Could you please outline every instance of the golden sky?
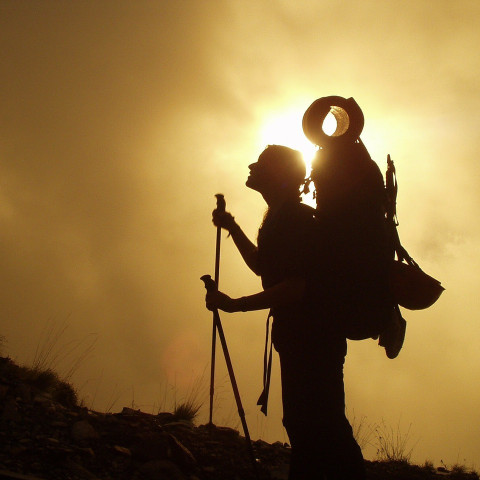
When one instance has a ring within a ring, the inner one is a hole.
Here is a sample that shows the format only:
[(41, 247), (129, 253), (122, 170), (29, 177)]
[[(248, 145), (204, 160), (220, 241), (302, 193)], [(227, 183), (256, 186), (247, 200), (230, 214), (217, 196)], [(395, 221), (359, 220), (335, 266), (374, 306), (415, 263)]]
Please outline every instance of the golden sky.
[[(228, 208), (253, 239), (265, 209), (261, 196), (243, 186), (249, 165), (269, 142), (301, 147), (301, 118), (306, 108), (318, 97), (330, 95), (354, 96), (366, 118), (362, 140), (384, 171), (388, 152), (395, 161), (400, 184), (398, 207), (401, 240), (414, 258), (448, 289), (435, 306), (425, 312), (403, 312), (408, 324), (405, 346), (397, 360), (388, 360), (374, 341), (350, 342), (345, 374), (349, 415), (411, 430), (414, 460), (480, 465), (480, 391), (479, 314), (480, 258), (478, 128), (480, 124), (480, 4), (477, 0), (439, 1), (227, 1), (86, 1), (76, 2), (3, 0), (0, 4), (0, 276), (0, 333), (8, 339), (4, 351), (21, 363), (32, 363), (37, 345), (53, 353), (56, 367), (65, 372), (94, 341), (93, 349), (71, 378), (90, 408), (116, 411), (129, 404), (150, 412), (185, 394), (192, 382), (210, 367), (211, 315), (204, 309), (201, 275), (214, 272), (215, 233), (210, 221), (216, 193), (224, 192)], [(284, 441), (277, 364), (269, 416), (265, 421), (255, 405), (261, 386), (265, 312), (221, 315), (252, 437)], [(260, 281), (247, 271), (229, 238), (223, 237), (220, 287), (235, 297), (259, 291)], [(219, 353), (215, 421), (239, 424), (230, 387)], [(56, 346), (45, 347), (45, 337), (54, 338), (66, 326)]]

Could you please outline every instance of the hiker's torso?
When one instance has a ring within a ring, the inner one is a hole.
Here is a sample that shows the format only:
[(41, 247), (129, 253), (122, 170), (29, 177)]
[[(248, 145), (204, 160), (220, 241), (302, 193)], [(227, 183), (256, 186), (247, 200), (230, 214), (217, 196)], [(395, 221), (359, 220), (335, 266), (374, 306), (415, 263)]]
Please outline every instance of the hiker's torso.
[(271, 287), (290, 277), (297, 276), (306, 278), (310, 260), (311, 250), (313, 246), (314, 210), (310, 207), (299, 202), (286, 202), (275, 214), (268, 214), (258, 233), (258, 265), (264, 289)]
[(305, 297), (301, 302), (273, 309), (274, 321), (272, 335), (277, 350), (293, 344), (301, 346), (315, 345), (319, 346), (334, 342), (344, 337), (341, 326), (345, 319), (355, 317), (355, 311), (362, 302), (385, 297), (387, 265), (384, 243), (382, 212), (376, 212), (371, 208), (359, 208), (338, 216), (323, 216), (310, 207), (300, 203), (291, 202), (286, 204), (275, 214), (267, 217), (259, 232), (258, 238), (259, 268), (264, 288), (268, 288), (292, 276), (306, 279), (307, 291)]
[[(298, 277), (306, 280), (306, 284), (310, 286), (311, 265), (313, 249), (317, 247), (315, 243), (315, 228), (314, 209), (304, 204), (292, 201), (286, 203), (275, 213), (267, 216), (259, 231), (258, 238), (258, 264), (263, 287), (267, 289), (291, 277)], [(312, 339), (313, 330), (318, 316), (314, 309), (311, 296), (307, 294), (301, 301), (272, 309), (273, 320), (272, 339), (278, 351), (287, 345), (303, 345)]]

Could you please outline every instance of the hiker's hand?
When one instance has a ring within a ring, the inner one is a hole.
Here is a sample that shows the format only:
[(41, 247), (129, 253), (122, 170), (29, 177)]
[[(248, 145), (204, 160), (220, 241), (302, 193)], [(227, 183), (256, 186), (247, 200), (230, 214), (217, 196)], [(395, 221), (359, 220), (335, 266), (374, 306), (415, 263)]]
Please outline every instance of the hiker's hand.
[(236, 225), (234, 218), (229, 212), (221, 211), (215, 209), (212, 213), (212, 219), (213, 223), (216, 227), (220, 227), (225, 229), (230, 232)]
[(237, 304), (238, 302), (222, 292), (215, 290), (207, 293), (205, 298), (207, 309), (211, 310), (218, 309), (230, 313), (238, 311)]

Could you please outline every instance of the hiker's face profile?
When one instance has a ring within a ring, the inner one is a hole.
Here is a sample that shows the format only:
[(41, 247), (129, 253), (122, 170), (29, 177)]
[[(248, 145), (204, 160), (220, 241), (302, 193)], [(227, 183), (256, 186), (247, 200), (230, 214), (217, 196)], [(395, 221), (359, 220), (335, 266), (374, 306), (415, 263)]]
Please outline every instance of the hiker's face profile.
[(278, 162), (276, 162), (275, 156), (266, 151), (265, 151), (259, 156), (258, 161), (249, 165), (250, 173), (246, 182), (246, 186), (261, 193), (268, 189), (270, 189), (275, 182), (275, 177), (279, 174), (275, 172), (278, 167)]
[(304, 178), (305, 174), (305, 167), (302, 159), (289, 156), (285, 157), (285, 152), (281, 151), (273, 147), (269, 147), (261, 153), (256, 162), (249, 165), (250, 174), (246, 182), (246, 186), (263, 194), (268, 193), (293, 193), (298, 194), (298, 189)]

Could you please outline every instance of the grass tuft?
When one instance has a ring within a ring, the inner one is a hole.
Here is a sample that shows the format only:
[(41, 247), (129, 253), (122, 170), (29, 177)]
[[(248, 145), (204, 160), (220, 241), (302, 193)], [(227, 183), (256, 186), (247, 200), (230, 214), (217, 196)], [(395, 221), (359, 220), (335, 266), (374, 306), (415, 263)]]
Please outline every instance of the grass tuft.
[(400, 422), (395, 429), (392, 427), (387, 427), (383, 419), (382, 422), (374, 427), (374, 432), (376, 437), (375, 444), (377, 451), (377, 458), (381, 461), (396, 462), (409, 463), (414, 447), (409, 446), (411, 439), (411, 423), (405, 433), (400, 430)]
[(199, 411), (202, 406), (202, 403), (195, 402), (194, 400), (188, 400), (181, 403), (175, 407), (173, 414), (177, 420), (182, 420), (193, 423)]
[(94, 349), (97, 338), (95, 334), (90, 334), (78, 341), (63, 341), (64, 335), (68, 328), (66, 321), (57, 325), (54, 320), (50, 320), (45, 326), (42, 336), (36, 348), (32, 364), (32, 368), (38, 371), (57, 370), (61, 364), (66, 369), (62, 377), (65, 381), (69, 381), (81, 365), (85, 359), (89, 357)]
[(353, 410), (352, 418), (349, 420), (353, 431), (353, 435), (357, 443), (360, 447), (363, 450), (367, 445), (371, 445), (371, 439), (374, 433), (374, 431), (370, 426), (366, 424), (367, 416), (362, 416), (358, 419)]
[(454, 474), (459, 474), (463, 475), (467, 473), (467, 467), (464, 465), (458, 464), (454, 464), (450, 469), (451, 473)]
[(430, 460), (425, 460), (423, 467), (426, 470), (430, 472), (434, 472), (435, 470), (435, 468), (433, 462)]
[(51, 369), (41, 370), (24, 368), (24, 380), (30, 385), (42, 392), (49, 394), (53, 400), (67, 407), (72, 407), (78, 405), (78, 399), (77, 394), (73, 386), (69, 383), (60, 379), (59, 375)]
[(184, 399), (178, 403), (175, 397), (173, 412), (174, 417), (178, 420), (182, 420), (193, 423), (203, 405), (203, 400), (205, 397), (205, 392), (204, 373), (200, 377), (193, 381)]

